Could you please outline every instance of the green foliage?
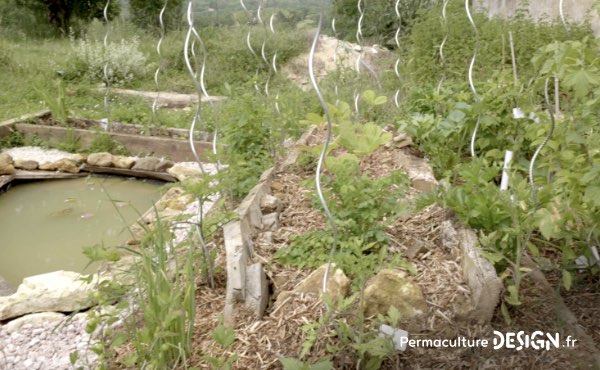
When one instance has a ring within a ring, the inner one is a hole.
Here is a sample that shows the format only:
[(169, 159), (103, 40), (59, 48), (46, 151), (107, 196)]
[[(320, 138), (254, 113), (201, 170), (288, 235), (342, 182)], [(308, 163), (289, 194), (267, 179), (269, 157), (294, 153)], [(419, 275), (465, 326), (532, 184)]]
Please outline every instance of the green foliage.
[[(368, 276), (377, 270), (387, 258), (385, 227), (407, 211), (408, 206), (400, 201), (408, 188), (408, 181), (405, 175), (399, 172), (375, 179), (370, 179), (369, 174), (360, 174), (359, 159), (350, 153), (337, 157), (328, 157), (327, 162), (328, 172), (332, 174), (323, 178), (324, 193), (337, 224), (339, 239), (339, 251), (334, 257), (334, 262), (347, 273), (353, 276)], [(328, 261), (333, 238), (330, 231), (314, 231), (292, 239), (291, 245), (278, 250), (275, 256), (280, 262), (301, 267), (316, 267)], [(314, 202), (315, 207), (321, 208), (315, 193)], [(402, 261), (395, 259), (393, 263), (404, 265)]]
[(224, 154), (228, 166), (225, 170), (226, 174), (222, 180), (225, 186), (234, 198), (243, 198), (255, 183), (265, 169), (272, 163), (271, 152), (272, 148), (271, 133), (274, 129), (272, 125), (274, 114), (264, 106), (264, 102), (250, 95), (248, 95), (233, 104), (227, 104), (227, 109), (223, 109), (220, 122), (226, 125), (222, 129), (223, 137), (222, 141), (227, 147)]
[[(226, 327), (223, 323), (221, 318), (219, 325), (213, 330), (212, 335), (213, 340), (224, 350), (228, 350), (233, 344), (235, 340), (235, 331), (231, 328)], [(239, 358), (235, 354), (231, 356), (223, 356), (215, 357), (203, 355), (202, 359), (210, 365), (212, 369), (218, 369), (227, 370), (231, 369), (232, 365)]]
[[(64, 35), (68, 33), (70, 28), (77, 20), (85, 22), (89, 22), (93, 19), (103, 19), (103, 11), (106, 4), (105, 0), (91, 0), (87, 1), (69, 0), (52, 1), (34, 0), (17, 0), (12, 4), (18, 8), (26, 9), (30, 12), (29, 15), (34, 17), (40, 24), (50, 24), (54, 29), (56, 33)], [(109, 8), (108, 15), (110, 20), (120, 13), (119, 2), (111, 2)], [(20, 12), (16, 12), (16, 14), (25, 14)]]
[[(490, 20), (483, 13), (474, 13), (473, 16), (480, 35), (480, 45), (474, 73), (474, 80), (478, 83), (488, 78), (491, 70), (511, 70), (511, 62), (507, 30), (512, 30), (519, 75), (524, 82), (534, 76), (536, 72), (528, 63), (537, 48), (556, 40), (564, 40), (566, 36), (561, 23), (534, 23), (523, 16), (518, 16), (510, 21), (495, 18)], [(431, 83), (433, 88), (442, 75), (444, 69), (439, 58), (439, 47), (445, 35), (445, 29), (441, 23), (441, 11), (442, 1), (437, 6), (431, 7), (423, 16), (418, 18), (405, 42), (407, 46), (404, 58), (407, 62), (403, 76), (409, 77), (416, 87), (426, 82)], [(447, 78), (465, 80), (475, 44), (475, 36), (464, 9), (464, 2), (450, 1), (447, 10), (448, 27), (449, 33), (444, 49)], [(570, 25), (568, 40), (578, 40), (590, 34), (588, 26)]]
[[(396, 217), (406, 212), (406, 205), (400, 202), (408, 187), (408, 179), (402, 172), (396, 171), (387, 176), (371, 179), (368, 173), (361, 173), (358, 158), (349, 153), (341, 156), (328, 158), (326, 164), (331, 176), (324, 176), (323, 181), (325, 189), (325, 197), (330, 200), (330, 209), (336, 216), (336, 222), (343, 234), (363, 237), (367, 241), (385, 242), (386, 238), (383, 231), (384, 225), (383, 220), (390, 222)], [(315, 196), (314, 205), (319, 204)]]
[[(161, 0), (130, 0), (129, 2), (131, 21), (137, 26), (143, 29), (157, 31), (160, 27), (158, 16), (165, 2)], [(183, 7), (182, 9), (183, 0), (175, 0), (167, 2), (167, 7), (164, 13), (163, 18), (165, 28), (167, 31), (178, 28), (182, 21)]]
[[(120, 366), (135, 366), (140, 368), (157, 369), (172, 368), (187, 361), (191, 353), (191, 342), (193, 330), (196, 304), (195, 299), (195, 283), (194, 248), (188, 248), (186, 252), (179, 255), (172, 253), (174, 246), (167, 226), (159, 222), (150, 229), (146, 229), (147, 233), (140, 248), (134, 252), (140, 256), (139, 263), (133, 266), (131, 273), (135, 278), (134, 286), (124, 285), (115, 281), (103, 280), (92, 295), (99, 309), (89, 310), (89, 320), (85, 331), (99, 335), (100, 340), (89, 348), (99, 356), (99, 369), (107, 369), (116, 367), (116, 357), (117, 349), (128, 342), (133, 350), (120, 360)], [(107, 249), (100, 246), (84, 250), (93, 262), (118, 260), (121, 256), (113, 249)], [(126, 315), (124, 329), (115, 330), (114, 325), (121, 318), (121, 311), (135, 309), (136, 313)], [(122, 299), (126, 294), (131, 295), (131, 301)], [(71, 361), (76, 362), (78, 357), (72, 354)], [(116, 306), (106, 309), (107, 305), (113, 305), (118, 302)]]
[(68, 128), (62, 141), (55, 146), (59, 149), (67, 152), (74, 153), (78, 152), (80, 149), (80, 138), (72, 128)]
[(19, 131), (13, 130), (15, 131), (11, 131), (10, 135), (0, 137), (0, 149), (16, 147), (23, 146), (25, 145), (25, 136)]
[[(363, 4), (365, 14), (363, 21), (363, 33), (364, 37), (374, 38), (380, 42), (392, 44), (394, 35), (398, 26), (398, 20), (395, 11), (395, 1), (379, 0), (363, 2)], [(338, 22), (338, 28), (341, 36), (347, 39), (353, 39), (357, 30), (357, 25), (360, 14), (357, 7), (357, 2), (353, 0), (333, 0), (333, 12)], [(406, 32), (411, 26), (414, 20), (422, 10), (431, 6), (436, 1), (428, 0), (409, 0), (400, 2), (399, 10), (401, 15), (402, 23), (402, 31)]]
[(170, 368), (179, 363), (184, 363), (191, 353), (191, 341), (194, 327), (195, 307), (195, 273), (193, 249), (189, 248), (181, 260), (175, 257), (176, 266), (172, 271), (169, 267), (170, 255), (168, 251), (174, 248), (167, 230), (159, 223), (149, 238), (142, 242), (141, 250), (142, 259), (137, 271), (138, 281), (138, 292), (137, 299), (141, 309), (141, 317), (132, 316), (132, 321), (129, 326), (130, 334), (130, 342), (134, 345), (135, 351), (125, 360), (145, 368), (156, 369)]
[[(391, 338), (380, 336), (376, 328), (383, 323), (390, 323), (395, 326), (399, 319), (399, 313), (394, 307), (390, 308), (387, 315), (378, 315), (377, 319), (369, 325), (365, 319), (361, 302), (357, 302), (357, 297), (364, 295), (358, 293), (346, 298), (341, 297), (334, 301), (326, 295), (322, 298), (329, 309), (317, 322), (311, 322), (304, 325), (302, 329), (305, 335), (305, 340), (303, 344), (303, 349), (299, 357), (300, 359), (308, 355), (317, 342), (326, 348), (327, 354), (339, 359), (344, 363), (360, 364), (356, 368), (374, 370), (381, 368), (384, 361), (395, 352)], [(286, 370), (288, 365), (290, 369), (311, 369), (310, 362), (303, 362), (297, 359), (281, 359)], [(316, 363), (324, 363), (322, 367), (331, 364), (327, 357)], [(331, 343), (327, 343), (328, 339), (335, 337), (336, 341)]]
[(99, 132), (96, 132), (88, 150), (91, 153), (104, 152), (108, 152), (113, 154), (124, 155), (129, 154), (125, 147), (121, 144), (115, 141), (109, 133), (97, 131)]
[(107, 49), (101, 40), (92, 38), (85, 37), (78, 40), (71, 38), (71, 45), (73, 52), (73, 58), (68, 61), (65, 73), (65, 78), (72, 79), (87, 77), (91, 82), (105, 81), (104, 68), (108, 62), (108, 78), (111, 84), (122, 85), (131, 82), (136, 79), (144, 78), (148, 70), (148, 64), (146, 56), (140, 50), (140, 39), (136, 36), (126, 39), (122, 39), (119, 41), (109, 40)]

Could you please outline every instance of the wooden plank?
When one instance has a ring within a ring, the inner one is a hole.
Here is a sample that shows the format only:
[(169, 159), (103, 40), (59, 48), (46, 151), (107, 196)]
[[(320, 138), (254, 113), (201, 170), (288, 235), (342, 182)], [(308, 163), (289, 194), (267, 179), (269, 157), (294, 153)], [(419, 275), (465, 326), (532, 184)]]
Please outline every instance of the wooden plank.
[(25, 115), (15, 118), (1, 122), (0, 123), (0, 137), (9, 136), (14, 129), (14, 125), (18, 123), (22, 123), (29, 120), (42, 118), (51, 115), (51, 112), (48, 110), (38, 112), (34, 113)]
[(83, 177), (87, 176), (87, 173), (71, 173), (52, 171), (44, 171), (40, 170), (32, 171), (21, 170), (17, 170), (14, 175), (14, 180), (40, 180), (63, 179), (70, 179)]
[[(155, 100), (158, 94), (157, 103), (159, 107), (174, 108), (185, 108), (197, 104), (198, 100), (198, 94), (185, 94), (169, 92), (143, 91), (123, 89), (111, 89), (111, 93), (144, 99), (151, 102)], [(201, 100), (202, 104), (208, 102), (218, 103), (227, 99), (225, 96), (211, 96), (207, 98), (202, 95)]]
[[(108, 132), (114, 141), (123, 145), (131, 154), (142, 156), (155, 156), (168, 158), (176, 162), (193, 161), (194, 157), (189, 145), (189, 140), (158, 137), (151, 137)], [(26, 124), (15, 124), (16, 129), (22, 132), (27, 136), (36, 135), (40, 138), (56, 144), (61, 142), (69, 135), (76, 135), (82, 148), (89, 148), (97, 135), (94, 131), (79, 129), (73, 129), (55, 126), (49, 126)], [(200, 156), (211, 155), (212, 151), (212, 143), (201, 141), (195, 141), (195, 147)]]
[(13, 181), (13, 179), (16, 177), (13, 175), (3, 175), (1, 176), (0, 177), (0, 189), (1, 189), (6, 185)]
[(177, 182), (178, 180), (172, 176), (167, 173), (161, 172), (156, 172), (139, 170), (125, 169), (110, 167), (91, 166), (87, 164), (83, 166), (82, 171), (86, 171), (91, 173), (95, 173), (112, 174), (124, 176), (130, 176), (140, 178), (146, 178), (165, 181), (168, 182)]

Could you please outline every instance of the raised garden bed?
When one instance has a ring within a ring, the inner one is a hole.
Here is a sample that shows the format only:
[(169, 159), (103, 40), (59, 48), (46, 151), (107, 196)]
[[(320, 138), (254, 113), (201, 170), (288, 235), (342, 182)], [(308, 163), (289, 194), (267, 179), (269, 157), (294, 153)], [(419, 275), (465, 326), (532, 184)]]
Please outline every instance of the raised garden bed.
[[(0, 137), (7, 136), (16, 131), (22, 133), (26, 138), (37, 137), (52, 144), (59, 144), (68, 138), (76, 140), (82, 149), (86, 149), (90, 147), (99, 133), (106, 133), (117, 143), (123, 145), (127, 151), (133, 155), (150, 155), (164, 157), (178, 162), (195, 160), (189, 145), (188, 131), (181, 129), (124, 124), (116, 122), (111, 122), (110, 131), (105, 131), (106, 123), (82, 118), (69, 118), (66, 125), (59, 123), (48, 110), (10, 120), (0, 123)], [(196, 132), (195, 148), (201, 156), (211, 153), (212, 147), (212, 138), (210, 134)]]

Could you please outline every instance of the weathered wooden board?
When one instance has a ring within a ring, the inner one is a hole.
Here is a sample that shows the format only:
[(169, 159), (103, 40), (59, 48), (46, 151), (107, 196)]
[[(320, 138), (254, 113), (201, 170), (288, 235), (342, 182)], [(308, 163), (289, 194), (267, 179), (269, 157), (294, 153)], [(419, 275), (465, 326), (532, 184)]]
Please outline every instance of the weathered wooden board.
[(40, 180), (63, 179), (71, 179), (76, 178), (83, 177), (87, 176), (87, 173), (71, 173), (52, 171), (44, 171), (40, 170), (32, 171), (21, 170), (17, 170), (14, 175), (14, 180)]
[(146, 178), (165, 181), (168, 182), (177, 182), (178, 180), (172, 176), (167, 173), (161, 172), (157, 172), (138, 170), (126, 169), (110, 167), (91, 166), (86, 164), (82, 167), (82, 171), (86, 171), (92, 173), (112, 174), (124, 176), (130, 176), (140, 178)]
[(4, 175), (0, 176), (0, 189), (1, 189), (6, 185), (13, 181), (14, 179), (14, 175)]

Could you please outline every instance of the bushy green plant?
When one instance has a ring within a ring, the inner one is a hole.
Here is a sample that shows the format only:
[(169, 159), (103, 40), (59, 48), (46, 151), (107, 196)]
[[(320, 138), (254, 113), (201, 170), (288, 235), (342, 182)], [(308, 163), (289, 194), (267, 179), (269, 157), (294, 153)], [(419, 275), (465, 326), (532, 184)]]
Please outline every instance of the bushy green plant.
[(223, 153), (227, 166), (222, 182), (234, 198), (243, 198), (255, 183), (262, 173), (272, 162), (272, 143), (271, 134), (274, 130), (273, 120), (274, 114), (266, 108), (262, 99), (258, 99), (251, 95), (247, 95), (242, 99), (229, 105), (227, 109), (223, 109), (220, 121), (222, 125), (223, 144), (228, 145)]
[[(137, 26), (141, 28), (153, 31), (157, 31), (160, 26), (158, 16), (165, 3), (164, 1), (158, 0), (130, 0), (129, 2), (131, 21)], [(163, 22), (166, 30), (170, 30), (175, 28), (181, 24), (183, 11), (182, 7), (183, 1), (181, 0), (176, 0), (167, 2), (167, 7), (163, 15)]]
[[(368, 276), (376, 271), (387, 258), (386, 246), (387, 236), (384, 231), (386, 226), (398, 217), (408, 211), (408, 206), (400, 201), (408, 187), (408, 181), (405, 175), (397, 171), (390, 175), (375, 179), (370, 179), (368, 174), (360, 174), (358, 157), (348, 154), (338, 157), (329, 157), (327, 163), (328, 172), (332, 175), (324, 176), (323, 182), (324, 192), (338, 228), (339, 241), (339, 250), (334, 259), (338, 266), (353, 276)], [(276, 257), (280, 262), (301, 267), (316, 267), (328, 261), (333, 238), (332, 233), (328, 230), (311, 232), (291, 239), (291, 244), (277, 251)], [(318, 208), (322, 207), (315, 194), (313, 205)], [(406, 265), (397, 258), (393, 262), (399, 265)]]
[(69, 63), (65, 77), (69, 78), (86, 77), (92, 81), (104, 81), (104, 68), (107, 62), (109, 66), (108, 73), (109, 81), (113, 84), (120, 85), (129, 83), (136, 79), (145, 77), (148, 69), (148, 64), (146, 56), (139, 50), (140, 44), (139, 37), (134, 37), (117, 41), (110, 40), (107, 48), (105, 50), (103, 43), (95, 39), (83, 38), (76, 40), (72, 39), (73, 58)]
[(67, 152), (74, 153), (78, 152), (80, 148), (80, 142), (79, 144), (80, 139), (76, 132), (72, 128), (68, 128), (63, 139), (55, 146), (59, 149)]
[(0, 137), (0, 149), (16, 147), (23, 146), (25, 143), (25, 136), (19, 131), (15, 131), (10, 132), (10, 135)]
[(113, 154), (124, 155), (129, 154), (125, 147), (121, 143), (116, 142), (107, 132), (96, 132), (88, 150), (90, 153), (103, 152), (108, 152)]

